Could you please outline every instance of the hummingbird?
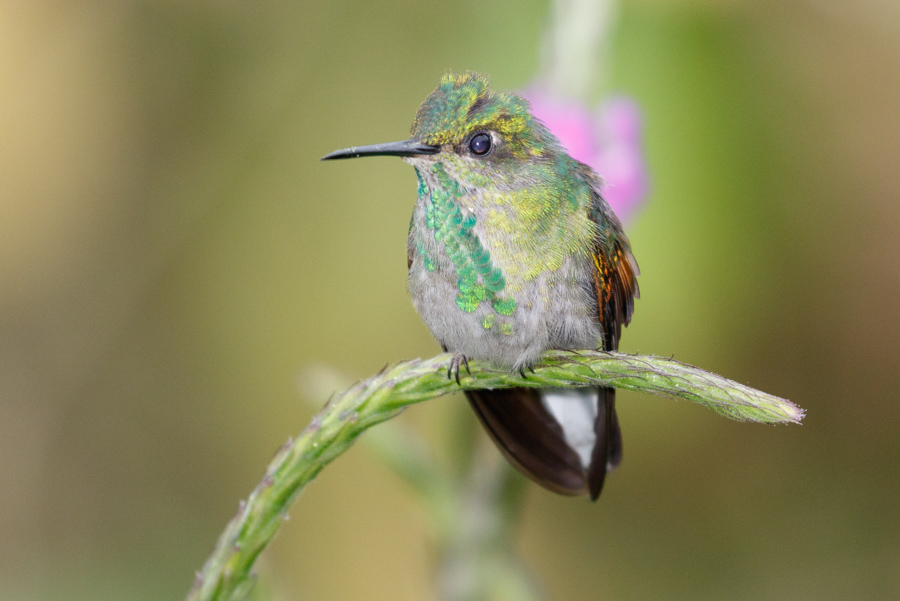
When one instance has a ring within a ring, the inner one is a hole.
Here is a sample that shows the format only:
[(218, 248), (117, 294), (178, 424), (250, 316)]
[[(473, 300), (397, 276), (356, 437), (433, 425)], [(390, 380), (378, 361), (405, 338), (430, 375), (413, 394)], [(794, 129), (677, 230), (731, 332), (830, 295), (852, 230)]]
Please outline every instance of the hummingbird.
[[(492, 90), (486, 76), (469, 72), (445, 74), (436, 88), (418, 108), (409, 140), (342, 149), (324, 156), (322, 160), (395, 155), (414, 167), (419, 187), (407, 238), (408, 288), (414, 307), (444, 350), (452, 354), (447, 376), (458, 379), (461, 367), (474, 358), (526, 376), (545, 350), (597, 348), (616, 351), (623, 326), (629, 325), (638, 291), (639, 270), (620, 222), (601, 194), (602, 180), (590, 167), (570, 157), (553, 134), (531, 114), (528, 102), (516, 94)], [(469, 403), (502, 453), (518, 470), (547, 489), (565, 495), (599, 497), (607, 474), (622, 461), (622, 436), (615, 408), (615, 389), (604, 387), (571, 388), (519, 388), (465, 391)]]

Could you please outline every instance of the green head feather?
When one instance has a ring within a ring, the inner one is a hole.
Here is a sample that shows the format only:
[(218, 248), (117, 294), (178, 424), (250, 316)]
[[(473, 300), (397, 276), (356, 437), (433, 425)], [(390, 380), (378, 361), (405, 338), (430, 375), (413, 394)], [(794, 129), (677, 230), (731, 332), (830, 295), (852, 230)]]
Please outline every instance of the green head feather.
[(438, 145), (459, 145), (475, 132), (482, 130), (492, 130), (501, 136), (508, 152), (515, 158), (522, 158), (544, 156), (551, 148), (558, 149), (558, 143), (549, 131), (531, 115), (527, 101), (515, 94), (491, 90), (487, 77), (467, 70), (464, 74), (446, 73), (438, 86), (419, 107), (411, 132), (413, 138), (427, 144)]

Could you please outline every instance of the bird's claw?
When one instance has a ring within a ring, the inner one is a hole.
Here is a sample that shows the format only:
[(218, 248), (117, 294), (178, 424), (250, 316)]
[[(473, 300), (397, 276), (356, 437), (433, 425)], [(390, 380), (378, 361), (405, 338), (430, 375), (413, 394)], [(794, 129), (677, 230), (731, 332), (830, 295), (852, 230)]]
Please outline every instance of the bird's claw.
[(532, 366), (528, 366), (526, 367), (524, 366), (519, 368), (518, 372), (523, 379), (528, 379), (528, 377), (526, 373), (526, 370), (532, 373), (533, 374), (537, 373), (536, 372)]
[(471, 374), (467, 357), (460, 353), (454, 353), (450, 361), (447, 373), (447, 379), (455, 379), (458, 385), (460, 384), (460, 370), (461, 366), (465, 367), (467, 373)]

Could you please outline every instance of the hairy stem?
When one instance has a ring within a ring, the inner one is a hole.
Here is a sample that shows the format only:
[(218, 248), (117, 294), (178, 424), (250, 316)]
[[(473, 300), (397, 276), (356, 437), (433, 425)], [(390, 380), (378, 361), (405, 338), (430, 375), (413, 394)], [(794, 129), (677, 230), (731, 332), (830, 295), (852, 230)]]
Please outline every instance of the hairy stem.
[(542, 363), (526, 377), (494, 369), (484, 362), (470, 361), (471, 374), (462, 369), (459, 384), (447, 376), (451, 355), (445, 354), (426, 360), (405, 361), (386, 367), (373, 377), (357, 383), (334, 397), (295, 440), (289, 441), (276, 453), (262, 481), (253, 491), (221, 535), (210, 557), (197, 577), (187, 601), (213, 600), (224, 601), (241, 599), (252, 585), (251, 571), (254, 563), (286, 517), (286, 511), (299, 492), (331, 461), (350, 447), (362, 432), (397, 415), (407, 406), (461, 390), (519, 387), (575, 387), (587, 385), (602, 385), (697, 402), (724, 416), (741, 421), (768, 423), (799, 423), (804, 415), (803, 410), (789, 402), (676, 360), (651, 356), (591, 351), (551, 351), (544, 354)]

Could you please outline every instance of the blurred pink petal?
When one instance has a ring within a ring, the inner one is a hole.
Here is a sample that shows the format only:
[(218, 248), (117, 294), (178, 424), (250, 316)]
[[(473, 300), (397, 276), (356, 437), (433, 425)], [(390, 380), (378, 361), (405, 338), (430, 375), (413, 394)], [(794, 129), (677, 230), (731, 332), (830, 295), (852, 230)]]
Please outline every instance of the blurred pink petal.
[(528, 93), (525, 97), (530, 102), (532, 109), (532, 114), (545, 124), (555, 135), (571, 157), (582, 162), (588, 163), (599, 150), (597, 140), (593, 132), (594, 128), (593, 114), (580, 103), (563, 101), (533, 93)]
[(600, 150), (589, 163), (607, 182), (602, 194), (622, 221), (629, 219), (646, 196), (648, 191), (648, 177), (642, 147), (642, 123), (640, 111), (635, 102), (627, 97), (616, 97), (607, 101), (598, 112), (597, 121)]
[(642, 121), (640, 109), (632, 99), (622, 96), (612, 97), (595, 111), (590, 111), (582, 103), (557, 99), (535, 91), (528, 91), (523, 94), (531, 104), (533, 114), (548, 127), (572, 157), (591, 166), (606, 182), (602, 192), (604, 197), (622, 221), (629, 219), (648, 193), (648, 179), (642, 147)]
[(640, 109), (632, 99), (624, 96), (615, 96), (608, 99), (601, 107), (599, 120), (602, 128), (611, 138), (623, 141), (628, 141), (635, 144), (639, 144), (642, 133), (642, 122)]

